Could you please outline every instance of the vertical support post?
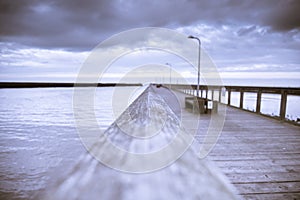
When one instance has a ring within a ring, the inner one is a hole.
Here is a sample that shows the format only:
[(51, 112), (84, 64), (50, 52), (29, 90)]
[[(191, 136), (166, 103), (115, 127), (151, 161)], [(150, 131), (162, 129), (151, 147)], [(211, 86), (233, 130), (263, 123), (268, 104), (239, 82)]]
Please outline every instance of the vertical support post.
[(281, 92), (281, 98), (280, 113), (280, 119), (283, 120), (285, 119), (286, 111), (287, 95), (287, 91), (283, 90)]
[(257, 93), (256, 109), (256, 113), (260, 113), (261, 107), (261, 98), (262, 92), (260, 88)]
[(201, 89), (201, 99), (203, 96), (203, 89)]
[(231, 105), (231, 89), (228, 89), (228, 100), (227, 104), (230, 105)]
[(213, 99), (211, 99), (213, 102), (214, 98), (214, 89), (211, 90), (212, 96), (211, 98)]
[(222, 93), (221, 95), (222, 91), (222, 87), (219, 87), (219, 101), (221, 104), (221, 97)]
[(240, 93), (240, 108), (243, 109), (243, 104), (244, 96), (244, 92), (241, 88)]
[(206, 88), (206, 99), (208, 99), (208, 88)]

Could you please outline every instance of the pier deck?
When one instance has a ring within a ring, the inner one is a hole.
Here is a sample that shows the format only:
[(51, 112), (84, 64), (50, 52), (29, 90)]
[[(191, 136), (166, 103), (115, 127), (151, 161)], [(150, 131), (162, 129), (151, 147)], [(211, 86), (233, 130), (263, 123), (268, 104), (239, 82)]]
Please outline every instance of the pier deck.
[[(227, 107), (225, 122), (222, 132), (215, 146), (207, 158), (213, 161), (229, 179), (233, 185), (237, 188), (239, 195), (244, 199), (300, 199), (300, 127), (273, 119), (231, 107)], [(200, 122), (201, 126), (198, 131), (197, 137), (202, 137), (206, 133), (211, 116), (203, 114), (200, 118)], [(185, 94), (181, 94), (175, 91), (183, 106)], [(192, 118), (193, 114), (182, 108), (182, 115), (188, 116)]]
[(247, 199), (300, 199), (300, 131), (299, 127), (288, 124), (237, 109), (229, 107), (227, 113), (224, 127), (221, 135), (215, 147), (209, 155), (210, 159), (214, 160), (217, 165), (226, 175), (239, 191), (239, 193)]

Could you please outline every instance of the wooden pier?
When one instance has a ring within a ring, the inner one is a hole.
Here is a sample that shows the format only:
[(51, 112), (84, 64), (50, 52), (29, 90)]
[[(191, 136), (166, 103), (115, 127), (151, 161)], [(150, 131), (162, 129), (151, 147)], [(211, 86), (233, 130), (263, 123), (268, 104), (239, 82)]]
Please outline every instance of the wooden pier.
[(296, 199), (300, 198), (300, 128), (286, 123), (279, 122), (275, 120), (257, 115), (234, 108), (228, 106), (225, 122), (222, 133), (216, 145), (209, 156), (230, 180), (237, 189), (240, 195), (247, 199)]
[[(286, 122), (286, 121), (261, 115), (254, 112), (249, 112), (228, 105), (223, 129), (217, 143), (209, 155), (208, 158), (214, 162), (229, 179), (237, 189), (241, 199), (300, 199), (300, 127)], [(200, 142), (206, 133), (212, 116), (203, 114), (200, 118), (201, 127), (198, 131), (196, 137)], [(192, 118), (194, 114), (190, 113), (186, 110), (182, 109), (183, 115), (188, 116)], [(176, 94), (181, 97), (182, 105), (184, 102), (184, 98), (186, 94)], [(284, 95), (288, 93), (283, 92)]]

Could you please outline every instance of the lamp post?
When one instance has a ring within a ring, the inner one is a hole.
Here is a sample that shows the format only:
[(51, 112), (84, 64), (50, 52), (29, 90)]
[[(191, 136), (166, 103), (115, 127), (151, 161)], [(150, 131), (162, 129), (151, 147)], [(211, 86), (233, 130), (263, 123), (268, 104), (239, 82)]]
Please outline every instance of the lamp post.
[(172, 65), (170, 63), (166, 63), (166, 66), (167, 64), (170, 68), (170, 73), (169, 82), (169, 86), (171, 89), (171, 74), (172, 70), (171, 72), (172, 68), (171, 69)]
[(199, 96), (200, 80), (200, 65), (201, 49), (201, 42), (199, 38), (197, 37), (195, 37), (191, 35), (187, 37), (190, 39), (194, 39), (198, 40), (199, 44), (199, 49), (198, 64), (198, 72), (197, 87), (197, 92), (196, 94), (198, 98)]

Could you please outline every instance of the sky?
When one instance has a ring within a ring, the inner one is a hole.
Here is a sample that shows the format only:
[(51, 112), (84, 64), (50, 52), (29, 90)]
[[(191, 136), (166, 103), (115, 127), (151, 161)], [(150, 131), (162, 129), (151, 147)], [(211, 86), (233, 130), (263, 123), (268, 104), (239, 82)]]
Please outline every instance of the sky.
[[(193, 35), (201, 38), (201, 46), (208, 54), (224, 79), (233, 79), (238, 78), (253, 79), (257, 78), (266, 79), (298, 79), (299, 85), (300, 69), (300, 1), (294, 0), (221, 0), (215, 1), (193, 0), (153, 0), (149, 1), (117, 0), (106, 1), (102, 0), (56, 0), (0, 0), (0, 81), (36, 81), (73, 82), (81, 67), (92, 51), (98, 44), (121, 32), (136, 28), (151, 27), (167, 28), (186, 35)], [(157, 52), (150, 52), (146, 55), (143, 51), (139, 56), (128, 57), (140, 60), (132, 63), (142, 63), (150, 57), (160, 63), (168, 62), (175, 66), (180, 66), (178, 59), (167, 56), (163, 53), (159, 56)], [(119, 63), (116, 68), (116, 72), (133, 64), (127, 61)], [(184, 68), (176, 68), (179, 72), (195, 76), (195, 71)]]

